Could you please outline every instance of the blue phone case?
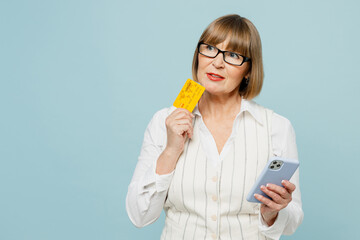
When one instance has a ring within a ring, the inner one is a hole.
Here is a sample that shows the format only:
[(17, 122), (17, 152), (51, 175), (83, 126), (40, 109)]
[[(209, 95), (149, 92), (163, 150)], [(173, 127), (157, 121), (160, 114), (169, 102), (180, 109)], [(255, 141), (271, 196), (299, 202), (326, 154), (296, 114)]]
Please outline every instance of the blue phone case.
[(268, 162), (266, 166), (263, 170), (250, 191), (247, 196), (247, 201), (251, 202), (262, 203), (254, 197), (254, 193), (262, 195), (270, 199), (272, 199), (260, 190), (261, 185), (267, 186), (265, 185), (269, 183), (275, 184), (282, 187), (281, 181), (284, 180), (290, 180), (290, 179), (296, 170), (298, 168), (299, 164), (298, 160), (281, 158), (282, 157), (272, 157)]

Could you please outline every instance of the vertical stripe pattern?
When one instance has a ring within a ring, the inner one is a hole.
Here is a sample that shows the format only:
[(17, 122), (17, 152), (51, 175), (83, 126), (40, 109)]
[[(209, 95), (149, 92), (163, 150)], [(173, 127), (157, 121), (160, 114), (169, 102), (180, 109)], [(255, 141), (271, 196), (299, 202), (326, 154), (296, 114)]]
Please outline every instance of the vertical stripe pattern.
[(200, 239), (252, 239), (266, 240), (265, 236), (258, 231), (258, 224), (259, 204), (247, 202), (246, 197), (259, 174), (272, 154), (271, 143), (271, 121), (272, 111), (258, 105), (262, 121), (257, 121), (248, 111), (244, 111), (236, 120), (236, 135), (230, 137), (226, 144), (228, 149), (217, 164), (211, 163), (207, 155), (210, 151), (201, 144), (202, 137), (209, 136), (209, 130), (203, 126), (202, 118), (197, 115), (194, 119), (194, 131), (193, 138), (186, 143), (183, 152), (180, 156), (168, 191), (168, 195), (164, 207), (166, 217), (164, 229), (161, 236), (161, 240)]

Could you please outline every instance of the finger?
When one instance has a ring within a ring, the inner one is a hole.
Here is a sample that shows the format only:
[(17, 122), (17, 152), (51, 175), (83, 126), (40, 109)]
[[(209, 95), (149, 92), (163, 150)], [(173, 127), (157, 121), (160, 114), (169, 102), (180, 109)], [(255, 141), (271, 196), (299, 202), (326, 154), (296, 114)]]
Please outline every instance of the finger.
[(288, 198), (291, 196), (291, 193), (287, 192), (289, 191), (283, 187), (279, 186), (275, 184), (267, 184), (266, 187), (270, 190), (277, 193), (278, 194), (282, 197), (287, 199)]
[(192, 121), (193, 117), (189, 115), (188, 115), (185, 113), (181, 113), (179, 114), (174, 116), (173, 119), (175, 120), (186, 119), (190, 121)]
[(176, 125), (172, 127), (172, 132), (173, 132), (178, 135), (183, 136), (185, 132), (187, 132), (189, 130), (189, 126), (185, 124), (186, 125), (177, 125), (176, 123)]
[(183, 114), (185, 113), (179, 113), (182, 115), (176, 116), (178, 115), (172, 116), (168, 116), (165, 121), (165, 125), (168, 127), (173, 127), (178, 124), (186, 124), (188, 123), (191, 127), (193, 122), (191, 118), (185, 115)]
[(290, 182), (286, 180), (283, 180), (282, 183), (282, 185), (286, 188), (289, 193), (292, 193), (296, 188), (296, 186)]
[(280, 211), (281, 210), (281, 206), (278, 204), (277, 204), (273, 201), (259, 194), (254, 194), (254, 197), (262, 203), (268, 207), (276, 211)]
[(189, 124), (187, 125), (192, 126), (192, 121), (188, 119), (179, 119), (174, 122), (179, 125), (185, 124)]
[(180, 111), (175, 113), (174, 112), (173, 119), (176, 120), (186, 118), (190, 118), (188, 114), (186, 112)]
[(183, 108), (179, 108), (181, 112), (182, 111), (185, 112), (190, 115), (193, 115), (192, 112), (191, 112), (187, 109)]
[(190, 137), (192, 140), (193, 134), (193, 127), (191, 127), (188, 131), (189, 135), (189, 139)]
[(189, 127), (186, 131), (188, 135), (189, 138), (192, 138), (193, 134), (193, 128), (191, 124), (189, 124), (188, 123)]
[(187, 132), (188, 138), (192, 139), (192, 133), (189, 131)]
[(187, 133), (189, 138), (192, 138), (193, 134), (193, 128), (191, 124), (187, 123), (183, 124), (179, 125), (177, 124), (171, 129), (173, 129), (172, 131), (179, 135), (183, 135), (183, 137), (185, 133)]
[(281, 196), (275, 192), (274, 192), (270, 190), (266, 187), (262, 185), (260, 188), (265, 194), (272, 198), (273, 201), (278, 204), (286, 204), (286, 200)]
[(194, 113), (193, 115), (189, 110), (183, 108), (180, 108), (176, 109), (173, 113), (174, 115), (178, 117), (181, 116), (187, 116), (191, 118), (194, 117)]
[(192, 123), (186, 121), (182, 124), (177, 124), (177, 122), (175, 128), (178, 126), (182, 126), (180, 127), (186, 126), (185, 132), (186, 131), (193, 131), (193, 128)]
[(176, 119), (168, 120), (168, 122), (169, 126), (174, 128), (175, 127), (179, 125), (186, 125), (190, 127), (188, 128), (192, 128), (193, 127), (193, 123), (190, 119), (186, 118), (182, 118), (180, 119)]

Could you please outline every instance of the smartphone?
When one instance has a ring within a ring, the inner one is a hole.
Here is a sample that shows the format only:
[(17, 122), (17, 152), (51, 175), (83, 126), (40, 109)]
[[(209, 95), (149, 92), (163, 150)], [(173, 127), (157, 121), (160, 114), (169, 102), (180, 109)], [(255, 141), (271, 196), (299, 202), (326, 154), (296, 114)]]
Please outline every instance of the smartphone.
[(283, 187), (281, 183), (282, 180), (288, 180), (292, 177), (299, 165), (298, 160), (293, 159), (289, 159), (278, 157), (272, 157), (268, 162), (248, 194), (246, 199), (250, 202), (261, 203), (261, 202), (257, 200), (254, 196), (254, 194), (259, 194), (270, 199), (272, 199), (266, 195), (262, 190), (261, 192), (260, 186), (262, 185), (266, 186), (266, 184), (271, 183)]

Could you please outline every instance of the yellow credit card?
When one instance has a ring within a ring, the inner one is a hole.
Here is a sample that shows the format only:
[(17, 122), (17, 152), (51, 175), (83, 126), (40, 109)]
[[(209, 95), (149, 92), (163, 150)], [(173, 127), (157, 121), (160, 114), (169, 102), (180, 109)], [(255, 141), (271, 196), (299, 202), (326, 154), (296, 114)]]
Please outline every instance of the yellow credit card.
[(192, 112), (202, 95), (205, 90), (205, 87), (204, 87), (198, 83), (190, 79), (188, 79), (177, 97), (173, 105), (174, 106), (178, 108), (184, 108)]

